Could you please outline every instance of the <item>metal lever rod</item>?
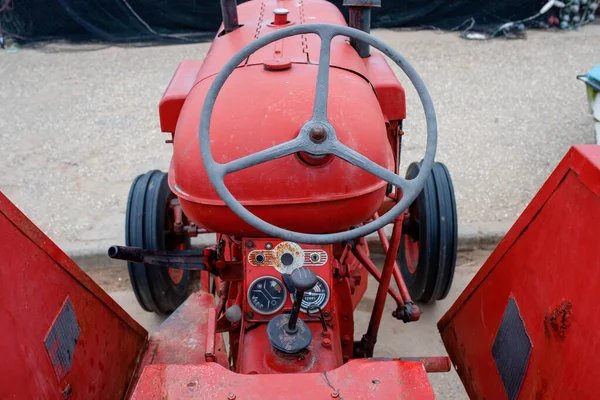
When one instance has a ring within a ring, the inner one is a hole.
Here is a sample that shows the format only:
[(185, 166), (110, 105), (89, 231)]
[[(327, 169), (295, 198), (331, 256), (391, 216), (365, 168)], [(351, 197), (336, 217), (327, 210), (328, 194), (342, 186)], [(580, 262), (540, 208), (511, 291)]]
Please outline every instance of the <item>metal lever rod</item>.
[(192, 250), (174, 251), (150, 250), (136, 247), (122, 246), (111, 246), (108, 251), (108, 256), (113, 259), (125, 260), (130, 262), (141, 263), (158, 266), (172, 268), (191, 270), (206, 270), (206, 266), (204, 262), (204, 252)]
[(299, 315), (302, 300), (304, 295), (304, 291), (297, 290), (296, 289), (295, 300), (291, 312), (289, 320), (287, 329), (288, 333), (296, 332), (297, 328), (296, 326)]
[(288, 322), (287, 331), (289, 333), (295, 333), (297, 330), (297, 323), (303, 298), (305, 291), (309, 290), (315, 286), (317, 282), (317, 278), (314, 272), (306, 268), (302, 267), (297, 269), (292, 273), (290, 281), (296, 290), (295, 295), (295, 299)]

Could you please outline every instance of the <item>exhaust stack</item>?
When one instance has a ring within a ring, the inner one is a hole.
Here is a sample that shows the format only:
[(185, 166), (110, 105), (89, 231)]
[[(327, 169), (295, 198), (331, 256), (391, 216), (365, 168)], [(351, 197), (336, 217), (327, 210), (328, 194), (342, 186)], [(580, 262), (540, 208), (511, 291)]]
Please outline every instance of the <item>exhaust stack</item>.
[[(349, 26), (353, 28), (358, 29), (367, 33), (370, 33), (371, 23), (371, 8), (376, 7), (381, 7), (381, 0), (344, 0), (343, 5), (349, 8)], [(370, 47), (368, 44), (356, 39), (351, 39), (351, 44), (356, 50), (361, 58), (366, 58), (370, 56)]]
[(225, 32), (228, 33), (238, 28), (239, 26), (237, 10), (237, 0), (220, 0), (224, 29)]

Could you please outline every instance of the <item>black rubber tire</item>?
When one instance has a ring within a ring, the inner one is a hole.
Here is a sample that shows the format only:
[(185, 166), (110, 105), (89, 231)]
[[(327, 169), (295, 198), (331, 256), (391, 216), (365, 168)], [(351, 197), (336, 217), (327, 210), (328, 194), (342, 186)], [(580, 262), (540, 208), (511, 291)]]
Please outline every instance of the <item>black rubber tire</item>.
[[(176, 235), (168, 230), (173, 221), (173, 216), (169, 206), (170, 201), (175, 197), (168, 187), (167, 174), (157, 170), (153, 170), (136, 178), (133, 183), (129, 193), (126, 217), (126, 245), (156, 250), (190, 249), (190, 237)], [(160, 267), (137, 263), (128, 262), (128, 269), (133, 290), (140, 305), (144, 310), (161, 314), (168, 314), (176, 309), (189, 295), (189, 287), (191, 275), (190, 271), (183, 271), (181, 278), (177, 283), (172, 280), (168, 268)]]
[[(429, 303), (446, 297), (452, 284), (456, 261), (457, 245), (457, 217), (454, 190), (450, 175), (447, 168), (444, 164), (436, 162), (423, 190), (409, 209), (411, 219), (405, 224), (397, 259), (402, 274), (413, 300), (425, 303)], [(419, 171), (422, 163), (413, 163), (408, 167), (406, 178), (413, 178)], [(411, 245), (413, 249), (412, 254), (417, 253), (414, 249), (418, 245), (418, 260), (411, 259)]]

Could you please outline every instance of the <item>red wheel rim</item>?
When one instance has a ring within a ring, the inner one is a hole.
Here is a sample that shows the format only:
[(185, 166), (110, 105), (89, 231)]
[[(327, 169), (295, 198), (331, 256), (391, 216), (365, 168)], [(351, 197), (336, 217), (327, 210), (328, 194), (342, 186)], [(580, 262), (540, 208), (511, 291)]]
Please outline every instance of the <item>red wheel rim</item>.
[(176, 285), (180, 283), (183, 277), (184, 271), (185, 270), (173, 268), (169, 268), (168, 271), (169, 276), (172, 282)]
[[(167, 217), (165, 220), (165, 231), (164, 231), (166, 243), (166, 249), (171, 250), (186, 250), (185, 239), (187, 237), (174, 234), (174, 215), (169, 205), (170, 201), (168, 201), (166, 211)], [(185, 270), (176, 268), (167, 268), (168, 274), (173, 284), (177, 285), (183, 280)], [(184, 215), (184, 224), (187, 224), (187, 220)]]
[(413, 275), (417, 270), (419, 258), (419, 243), (414, 241), (410, 235), (404, 235), (404, 251), (406, 264), (408, 271)]
[[(418, 268), (419, 258), (419, 233), (411, 232), (403, 235), (403, 248), (405, 256), (406, 266), (410, 274), (415, 274)], [(418, 225), (419, 214), (418, 210), (417, 201), (409, 207), (409, 213), (404, 217), (408, 219), (409, 224), (414, 224)]]

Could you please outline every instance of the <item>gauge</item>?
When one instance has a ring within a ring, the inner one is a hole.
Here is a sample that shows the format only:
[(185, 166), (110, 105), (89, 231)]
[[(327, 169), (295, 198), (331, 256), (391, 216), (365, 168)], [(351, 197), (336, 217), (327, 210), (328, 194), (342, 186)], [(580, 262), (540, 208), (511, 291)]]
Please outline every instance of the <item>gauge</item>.
[[(327, 305), (330, 295), (328, 286), (323, 278), (317, 276), (317, 284), (311, 289), (305, 292), (303, 298), (301, 305), (301, 311), (307, 314), (307, 310), (311, 309), (311, 314), (315, 312), (317, 308), (323, 309)], [(290, 295), (293, 304), (295, 299), (295, 295)]]
[(258, 313), (264, 315), (269, 315), (277, 312), (284, 306), (286, 298), (286, 291), (281, 281), (275, 277), (269, 276), (264, 276), (258, 278), (251, 283), (248, 290), (248, 300), (252, 309)]

